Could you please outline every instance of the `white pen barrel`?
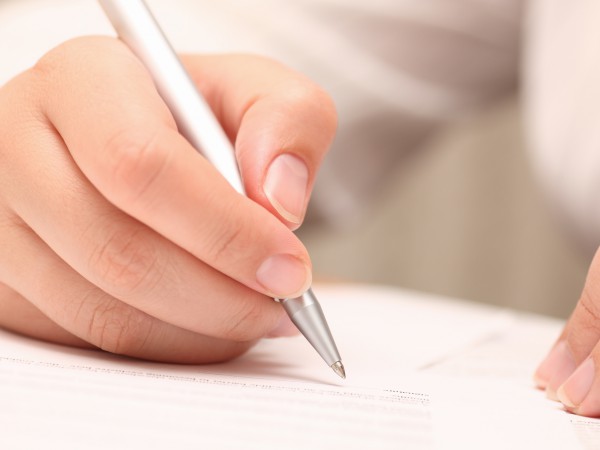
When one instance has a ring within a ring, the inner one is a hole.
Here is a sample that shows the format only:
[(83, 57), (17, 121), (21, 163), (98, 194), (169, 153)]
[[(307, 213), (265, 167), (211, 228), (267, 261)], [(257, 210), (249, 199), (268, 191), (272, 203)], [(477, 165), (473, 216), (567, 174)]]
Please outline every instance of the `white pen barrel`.
[[(120, 38), (134, 53), (146, 67), (152, 76), (159, 93), (175, 118), (180, 133), (200, 152), (205, 156), (239, 193), (246, 195), (232, 145), (206, 102), (198, 91), (148, 8), (143, 0), (98, 0)], [(310, 288), (302, 297), (280, 301), (284, 308), (298, 328), (336, 374), (345, 379), (345, 372), (337, 349), (321, 308)]]
[(169, 108), (174, 117), (180, 132), (203, 156), (207, 158), (238, 192), (245, 195), (245, 191), (232, 145), (207, 103), (201, 96), (143, 0), (98, 0), (120, 37), (149, 70), (159, 93)]

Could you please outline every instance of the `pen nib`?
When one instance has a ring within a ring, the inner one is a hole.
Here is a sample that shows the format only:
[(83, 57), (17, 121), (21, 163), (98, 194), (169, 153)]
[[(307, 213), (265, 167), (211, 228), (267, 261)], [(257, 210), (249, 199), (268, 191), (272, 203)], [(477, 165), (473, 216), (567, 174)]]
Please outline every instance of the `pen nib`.
[(332, 370), (340, 377), (344, 379), (346, 378), (345, 370), (343, 365), (341, 361), (337, 361), (331, 365)]

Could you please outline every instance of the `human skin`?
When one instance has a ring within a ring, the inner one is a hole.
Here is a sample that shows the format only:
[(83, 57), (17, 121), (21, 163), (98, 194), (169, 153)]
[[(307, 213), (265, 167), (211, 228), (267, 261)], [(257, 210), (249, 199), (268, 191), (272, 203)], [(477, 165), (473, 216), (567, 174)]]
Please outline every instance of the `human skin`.
[(302, 221), (318, 166), (334, 138), (337, 117), (331, 99), (311, 81), (275, 62), (263, 58), (239, 55), (181, 57), (189, 72), (233, 143), (248, 197), (241, 196), (178, 132), (174, 120), (144, 67), (119, 40), (107, 37), (85, 37), (66, 42), (42, 57), (36, 65), (1, 87), (0, 99), (0, 326), (33, 337), (62, 344), (98, 348), (115, 353), (153, 360), (184, 363), (204, 363), (228, 360), (246, 351), (258, 338), (294, 335), (296, 330), (274, 298), (300, 295), (311, 283), (311, 263), (305, 248), (292, 232)]
[[(184, 363), (204, 363), (228, 360), (246, 351), (258, 338), (291, 335), (296, 332), (281, 308), (268, 297), (288, 297), (301, 293), (311, 282), (311, 265), (306, 250), (291, 231), (301, 224), (318, 166), (331, 143), (336, 127), (336, 114), (330, 98), (309, 80), (272, 61), (252, 56), (183, 56), (183, 61), (233, 142), (249, 199), (239, 195), (177, 132), (172, 116), (158, 95), (146, 69), (117, 39), (91, 36), (70, 41), (47, 53), (36, 65), (0, 89), (0, 326), (36, 338), (68, 345), (98, 348), (115, 353), (153, 360)], [(582, 295), (564, 330), (535, 375), (537, 385), (575, 414), (600, 418), (600, 251), (592, 262)]]
[(549, 398), (562, 402), (566, 409), (573, 413), (590, 417), (600, 417), (600, 251), (598, 249), (590, 266), (581, 296), (574, 310), (556, 342), (535, 373), (535, 379), (539, 388), (544, 389)]

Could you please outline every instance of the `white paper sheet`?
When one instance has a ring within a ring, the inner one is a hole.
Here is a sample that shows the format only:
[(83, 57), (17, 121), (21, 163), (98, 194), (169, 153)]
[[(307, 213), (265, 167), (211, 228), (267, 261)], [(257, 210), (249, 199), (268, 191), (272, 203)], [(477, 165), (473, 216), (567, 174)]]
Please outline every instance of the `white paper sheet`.
[(595, 448), (600, 421), (570, 416), (532, 387), (531, 372), (560, 328), (560, 322), (408, 292), (361, 286), (317, 287), (348, 372), (348, 381), (338, 380), (302, 338), (266, 340), (243, 357), (229, 364), (206, 366), (163, 365), (117, 357), (103, 353), (59, 347), (0, 332), (0, 449), (55, 448), (67, 449), (98, 448), (314, 449), (535, 448)]

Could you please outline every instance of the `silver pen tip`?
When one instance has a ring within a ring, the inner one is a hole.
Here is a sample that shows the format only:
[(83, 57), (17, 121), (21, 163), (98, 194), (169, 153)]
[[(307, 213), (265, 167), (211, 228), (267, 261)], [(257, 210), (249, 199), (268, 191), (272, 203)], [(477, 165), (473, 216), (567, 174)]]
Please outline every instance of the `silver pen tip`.
[(345, 370), (343, 365), (341, 361), (337, 361), (331, 365), (332, 370), (340, 377), (344, 379), (346, 378)]

